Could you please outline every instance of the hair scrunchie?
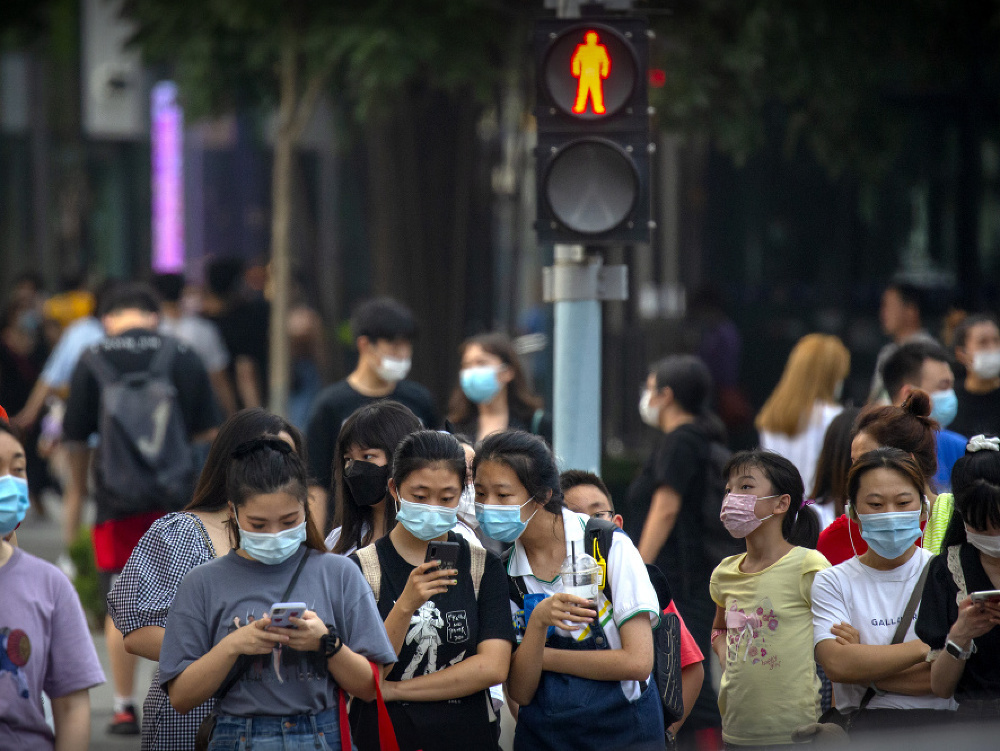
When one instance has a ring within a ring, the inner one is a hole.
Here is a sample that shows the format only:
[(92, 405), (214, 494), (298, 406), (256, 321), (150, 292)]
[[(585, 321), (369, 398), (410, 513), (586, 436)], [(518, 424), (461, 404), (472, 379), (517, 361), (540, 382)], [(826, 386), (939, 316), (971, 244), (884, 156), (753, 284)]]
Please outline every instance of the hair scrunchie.
[(976, 452), (982, 450), (1000, 451), (1000, 438), (996, 437), (988, 437), (983, 434), (974, 436), (970, 439), (966, 447), (966, 452)]
[(231, 453), (231, 458), (243, 458), (253, 453), (266, 449), (273, 450), (283, 454), (291, 454), (294, 450), (286, 441), (276, 436), (264, 436), (246, 441), (238, 445)]

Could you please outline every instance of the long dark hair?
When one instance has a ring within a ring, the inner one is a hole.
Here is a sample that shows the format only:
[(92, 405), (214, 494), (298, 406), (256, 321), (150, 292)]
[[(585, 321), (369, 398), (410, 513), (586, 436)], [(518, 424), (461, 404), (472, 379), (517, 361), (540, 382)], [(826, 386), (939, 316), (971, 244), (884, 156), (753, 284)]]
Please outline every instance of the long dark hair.
[(415, 471), (434, 465), (441, 465), (455, 473), (458, 478), (460, 491), (465, 485), (466, 465), (465, 452), (457, 439), (450, 434), (432, 430), (419, 430), (404, 437), (395, 450), (392, 461), (392, 478), (397, 491), (406, 478)]
[[(491, 332), (472, 337), (463, 342), (459, 350), (460, 357), (464, 356), (466, 350), (473, 345), (478, 345), (487, 353), (497, 357), (511, 370), (513, 377), (507, 388), (508, 406), (510, 413), (526, 423), (530, 421), (535, 411), (543, 407), (543, 400), (533, 392), (512, 341), (505, 333)], [(453, 391), (449, 401), (448, 419), (457, 424), (464, 424), (478, 417), (478, 407), (470, 401), (459, 384)]]
[[(512, 470), (531, 498), (544, 503), (543, 508), (553, 515), (560, 515), (563, 505), (563, 496), (558, 469), (551, 451), (543, 439), (524, 431), (508, 430), (488, 435), (479, 446), (473, 464), (474, 477), (483, 463), (492, 462), (504, 465)], [(545, 498), (551, 490), (551, 494), (546, 503)]]
[[(344, 455), (353, 447), (383, 450), (390, 464), (390, 473), (393, 454), (400, 441), (409, 434), (421, 429), (421, 422), (411, 410), (399, 403), (389, 400), (380, 400), (361, 407), (354, 412), (344, 423), (339, 434), (332, 460), (334, 503), (333, 526), (341, 527), (341, 534), (333, 549), (334, 553), (346, 553), (354, 547), (361, 548), (371, 543), (374, 532), (373, 513), (371, 507), (360, 507), (349, 498), (344, 477)], [(395, 505), (389, 502), (385, 507), (386, 531), (390, 531), (395, 523)], [(362, 536), (362, 531), (367, 525), (368, 531)]]
[(789, 507), (782, 521), (782, 536), (791, 544), (815, 550), (820, 531), (818, 518), (813, 510), (804, 505), (804, 483), (798, 470), (792, 462), (777, 453), (762, 449), (736, 452), (728, 461), (722, 473), (727, 478), (734, 472), (742, 472), (750, 468), (756, 468), (762, 472), (778, 495), (789, 495), (790, 499)]
[(845, 511), (847, 495), (847, 478), (851, 465), (851, 444), (853, 436), (853, 424), (860, 411), (860, 408), (846, 408), (831, 421), (827, 428), (816, 466), (814, 485), (810, 495), (818, 505), (833, 505), (836, 517), (841, 516)]
[(227, 504), (226, 485), (226, 471), (232, 454), (238, 445), (266, 434), (277, 435), (283, 431), (291, 437), (296, 452), (303, 461), (307, 461), (305, 444), (301, 431), (283, 418), (260, 408), (247, 408), (236, 413), (223, 423), (213, 441), (190, 503), (185, 507), (185, 511), (219, 511)]
[[(320, 552), (326, 552), (324, 541), (312, 517), (308, 497), (307, 472), (304, 462), (284, 440), (276, 435), (265, 435), (240, 444), (231, 454), (226, 470), (226, 494), (237, 511), (253, 496), (277, 493), (288, 493), (304, 506), (306, 529), (306, 546)], [(232, 523), (229, 530), (234, 549), (239, 548), (239, 532)]]
[(952, 469), (951, 480), (954, 497), (955, 512), (952, 516), (941, 549), (967, 541), (965, 525), (981, 531), (990, 526), (1000, 529), (1000, 453), (985, 448), (967, 453), (958, 459)]

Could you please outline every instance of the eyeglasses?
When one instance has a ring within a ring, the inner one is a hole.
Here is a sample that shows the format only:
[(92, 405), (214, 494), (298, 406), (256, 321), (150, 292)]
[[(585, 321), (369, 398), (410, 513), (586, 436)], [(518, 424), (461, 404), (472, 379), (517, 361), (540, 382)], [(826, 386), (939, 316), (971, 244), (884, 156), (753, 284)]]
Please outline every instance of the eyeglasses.
[(603, 511), (596, 512), (590, 517), (601, 519), (612, 520), (613, 515), (612, 511), (605, 510)]

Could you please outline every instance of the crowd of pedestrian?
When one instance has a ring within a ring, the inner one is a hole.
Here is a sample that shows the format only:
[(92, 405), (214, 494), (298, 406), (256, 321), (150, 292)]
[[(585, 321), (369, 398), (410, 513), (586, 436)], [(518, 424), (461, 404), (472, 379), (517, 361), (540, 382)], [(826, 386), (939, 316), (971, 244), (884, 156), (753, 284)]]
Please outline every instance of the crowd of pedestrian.
[[(625, 494), (617, 500), (599, 476), (559, 464), (551, 446), (552, 422), (506, 335), (491, 332), (467, 339), (444, 420), (430, 391), (408, 378), (418, 326), (407, 306), (383, 297), (362, 303), (350, 319), (358, 365), (342, 380), (320, 390), (317, 364), (303, 354), (301, 400), (291, 421), (264, 411), (268, 305), (242, 286), (239, 265), (227, 261), (211, 269), (203, 314), (194, 312), (180, 276), (105, 285), (91, 295), (73, 278), (49, 301), (31, 276), (21, 278), (0, 326), (0, 404), (0, 425), (0, 748), (84, 749), (90, 734), (89, 689), (104, 681), (78, 596), (62, 572), (17, 547), (16, 529), (47, 484), (61, 486), (65, 543), (77, 540), (88, 497), (97, 511), (89, 532), (107, 610), (104, 628), (114, 694), (113, 734), (140, 734), (143, 749), (500, 749), (502, 713), (514, 717), (513, 749), (762, 749), (931, 728), (1000, 721), (1000, 330), (990, 314), (970, 314), (952, 333), (949, 351), (924, 329), (918, 289), (894, 283), (883, 297), (882, 324), (892, 341), (880, 353), (868, 403), (860, 409), (841, 403), (852, 357), (837, 336), (809, 333), (794, 346), (780, 380), (757, 416), (760, 447), (732, 454), (713, 404), (720, 392), (702, 358), (680, 353), (651, 364), (638, 405), (640, 419), (656, 432), (656, 445)], [(134, 666), (139, 657), (159, 663), (140, 713)], [(304, 311), (301, 337), (316, 328)]]

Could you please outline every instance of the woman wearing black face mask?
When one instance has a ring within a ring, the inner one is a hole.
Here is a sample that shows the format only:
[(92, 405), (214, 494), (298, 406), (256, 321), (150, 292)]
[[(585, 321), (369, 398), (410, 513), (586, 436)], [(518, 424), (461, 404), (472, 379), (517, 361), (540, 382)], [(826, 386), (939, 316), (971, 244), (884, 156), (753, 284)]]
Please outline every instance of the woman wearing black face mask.
[(395, 524), (395, 508), (392, 502), (386, 503), (391, 457), (398, 443), (406, 436), (422, 428), (418, 418), (406, 407), (394, 401), (383, 400), (358, 408), (343, 424), (336, 445), (333, 462), (333, 484), (331, 495), (335, 501), (333, 516), (334, 528), (326, 538), (326, 547), (333, 552), (346, 555), (386, 535)]

